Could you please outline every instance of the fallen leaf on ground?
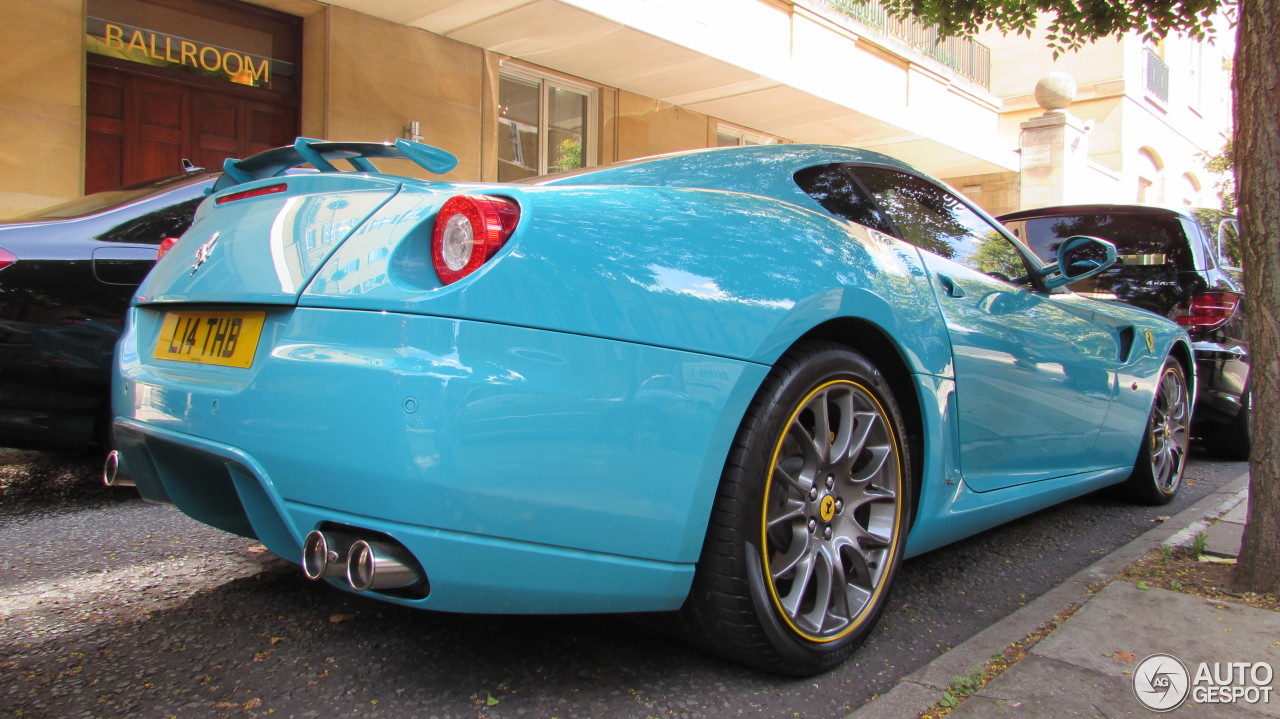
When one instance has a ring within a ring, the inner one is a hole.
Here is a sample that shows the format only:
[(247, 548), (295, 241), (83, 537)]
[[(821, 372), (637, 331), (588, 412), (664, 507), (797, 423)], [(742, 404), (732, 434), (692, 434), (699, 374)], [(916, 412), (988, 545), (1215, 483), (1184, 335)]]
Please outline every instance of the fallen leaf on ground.
[(354, 615), (346, 614), (332, 614), (329, 618), (330, 623), (338, 624), (347, 621), (354, 619)]
[(1126, 662), (1132, 662), (1136, 661), (1136, 653), (1125, 651), (1117, 651), (1112, 655), (1115, 660)]

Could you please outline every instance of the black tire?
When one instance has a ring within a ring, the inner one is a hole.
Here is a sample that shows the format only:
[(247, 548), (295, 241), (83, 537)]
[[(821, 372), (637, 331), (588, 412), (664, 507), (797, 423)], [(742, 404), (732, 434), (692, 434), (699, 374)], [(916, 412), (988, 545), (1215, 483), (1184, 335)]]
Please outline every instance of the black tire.
[(1170, 357), (1163, 366), (1152, 407), (1132, 474), (1121, 486), (1122, 493), (1133, 501), (1154, 505), (1168, 504), (1175, 497), (1182, 484), (1190, 438), (1191, 401), (1187, 381), (1180, 362)]
[(741, 425), (724, 470), (691, 592), (679, 614), (686, 635), (706, 650), (764, 671), (794, 676), (810, 676), (840, 664), (865, 640), (883, 611), (904, 550), (911, 500), (910, 454), (901, 414), (887, 381), (867, 358), (839, 344), (813, 343), (795, 348), (780, 360), (758, 392)]
[(1251, 406), (1251, 396), (1247, 389), (1242, 398), (1243, 402), (1240, 410), (1232, 420), (1226, 423), (1206, 422), (1201, 429), (1203, 447), (1212, 456), (1219, 459), (1235, 461), (1248, 461), (1251, 454), (1251, 428), (1250, 424)]

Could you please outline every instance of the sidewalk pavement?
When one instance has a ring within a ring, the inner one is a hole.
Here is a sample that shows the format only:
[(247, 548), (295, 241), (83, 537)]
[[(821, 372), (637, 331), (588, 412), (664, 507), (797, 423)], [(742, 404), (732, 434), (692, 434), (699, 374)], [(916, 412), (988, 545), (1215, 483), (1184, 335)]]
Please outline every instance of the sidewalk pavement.
[[(1248, 476), (1246, 472), (1190, 507), (903, 679), (889, 692), (855, 711), (846, 719), (913, 719), (940, 701), (953, 680), (983, 667), (991, 658), (1078, 604), (1078, 610), (1037, 644), (1023, 658), (948, 713), (951, 719), (1096, 717), (1110, 719), (1129, 717), (1151, 719), (1161, 715), (1139, 700), (1136, 685), (1148, 702), (1158, 705), (1166, 694), (1150, 691), (1152, 680), (1163, 689), (1162, 679), (1172, 670), (1172, 692), (1190, 691), (1187, 700), (1166, 716), (1191, 718), (1280, 717), (1280, 617), (1274, 612), (1153, 588), (1143, 590), (1118, 578), (1094, 596), (1088, 586), (1108, 580), (1159, 545), (1188, 546), (1200, 531), (1207, 534), (1206, 553), (1231, 558), (1238, 554), (1245, 515)], [(1230, 703), (1206, 701), (1215, 681), (1196, 681), (1198, 673), (1218, 670), (1223, 682), (1249, 693)], [(1248, 664), (1243, 682), (1225, 676), (1235, 662)], [(1158, 654), (1175, 657), (1189, 676), (1181, 678), (1176, 666)], [(1132, 652), (1135, 661), (1119, 661), (1114, 652)]]

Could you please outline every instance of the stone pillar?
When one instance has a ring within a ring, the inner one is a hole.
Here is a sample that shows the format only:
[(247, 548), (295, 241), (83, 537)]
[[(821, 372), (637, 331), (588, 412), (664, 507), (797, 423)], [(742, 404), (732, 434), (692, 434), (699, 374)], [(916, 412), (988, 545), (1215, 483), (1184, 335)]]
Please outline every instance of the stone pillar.
[(1085, 171), (1088, 157), (1087, 137), (1092, 125), (1073, 116), (1065, 109), (1075, 99), (1076, 83), (1066, 73), (1054, 72), (1039, 81), (1035, 89), (1036, 101), (1047, 112), (1021, 124), (1020, 155), (1020, 209), (1024, 209), (1072, 203), (1089, 194), (1083, 184), (1086, 180)]

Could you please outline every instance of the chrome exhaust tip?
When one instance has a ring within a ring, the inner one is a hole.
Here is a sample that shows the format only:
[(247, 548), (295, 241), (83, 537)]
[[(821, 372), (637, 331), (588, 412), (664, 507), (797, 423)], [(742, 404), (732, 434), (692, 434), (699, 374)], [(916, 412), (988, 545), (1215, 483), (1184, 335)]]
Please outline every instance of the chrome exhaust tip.
[(406, 549), (395, 544), (376, 540), (358, 540), (352, 545), (347, 564), (347, 582), (357, 592), (402, 589), (419, 583), (422, 578), (416, 562)]
[(305, 539), (303, 547), (302, 565), (306, 576), (312, 580), (317, 580), (344, 576), (347, 570), (347, 555), (355, 541), (355, 537), (341, 532), (324, 532), (316, 530), (309, 533)]
[(132, 487), (136, 486), (133, 479), (120, 471), (120, 462), (118, 450), (111, 450), (107, 455), (103, 466), (102, 475), (102, 479), (105, 486), (110, 487)]

